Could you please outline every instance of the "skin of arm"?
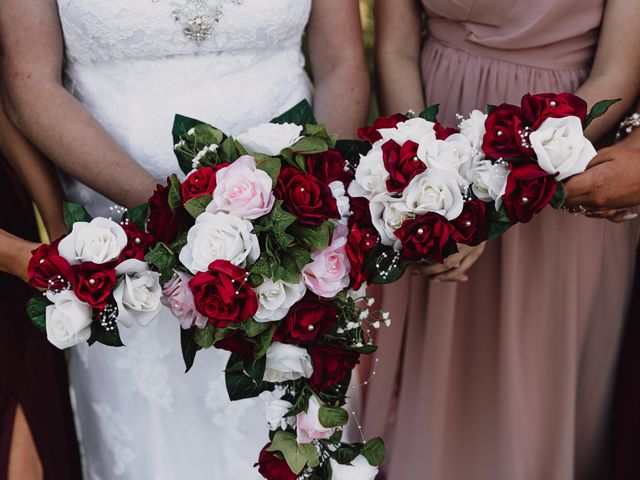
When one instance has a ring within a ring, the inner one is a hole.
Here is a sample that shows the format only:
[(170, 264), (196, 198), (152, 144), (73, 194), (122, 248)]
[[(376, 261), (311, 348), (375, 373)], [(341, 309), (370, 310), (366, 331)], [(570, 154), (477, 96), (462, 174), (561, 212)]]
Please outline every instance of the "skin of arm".
[(42, 153), (68, 174), (122, 205), (129, 207), (144, 203), (153, 192), (157, 181), (131, 158), (75, 98), (64, 89), (61, 80), (63, 53), (63, 41), (55, 0), (5, 0), (0, 11), (0, 42), (2, 46), (1, 69), (7, 112), (15, 125)]
[(314, 107), (318, 120), (326, 125), (329, 132), (341, 138), (356, 138), (357, 129), (365, 125), (369, 107), (370, 91), (370, 82), (365, 58), (360, 19), (359, 4), (357, 0), (324, 0), (313, 3), (307, 34), (311, 66), (316, 87), (314, 102)]
[(0, 271), (16, 276), (26, 281), (28, 280), (27, 271), (28, 263), (31, 257), (31, 251), (38, 247), (38, 244), (26, 241), (10, 234), (3, 230), (0, 230)]

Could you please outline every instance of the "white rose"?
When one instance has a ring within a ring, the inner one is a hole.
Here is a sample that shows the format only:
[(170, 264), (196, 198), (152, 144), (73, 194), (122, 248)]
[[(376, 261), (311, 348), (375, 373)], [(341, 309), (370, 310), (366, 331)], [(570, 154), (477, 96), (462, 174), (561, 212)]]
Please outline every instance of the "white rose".
[(119, 224), (108, 219), (99, 217), (94, 219), (90, 222), (76, 222), (73, 226), (71, 233), (64, 238), (59, 244), (59, 254), (71, 264), (87, 262), (92, 262), (96, 264), (103, 264), (117, 259), (127, 243), (127, 237), (125, 232)]
[(303, 378), (310, 378), (313, 373), (313, 367), (310, 356), (305, 349), (291, 345), (274, 342), (268, 349), (266, 357), (266, 365), (264, 377), (264, 381), (278, 383)]
[(345, 225), (348, 223), (348, 219), (350, 215), (350, 201), (348, 196), (347, 196), (344, 183), (341, 181), (335, 181), (331, 183), (330, 182), (329, 186), (332, 192), (332, 195), (336, 201), (339, 213), (342, 218), (337, 222)]
[(400, 145), (404, 144), (408, 141), (412, 141), (419, 144), (437, 140), (434, 128), (436, 124), (418, 117), (397, 124), (396, 128), (379, 129), (382, 139), (379, 143), (386, 143), (386, 141), (393, 140)]
[(493, 163), (489, 160), (480, 160), (468, 171), (467, 178), (471, 185), (474, 194), (481, 200), (485, 202), (496, 201), (496, 210), (500, 209), (502, 197), (506, 190), (507, 179), (509, 174), (509, 170), (507, 166), (502, 163)]
[(332, 472), (332, 480), (374, 480), (379, 472), (378, 468), (370, 465), (364, 456), (360, 455), (351, 462), (351, 465), (344, 465), (340, 464), (331, 457), (330, 461)]
[(461, 173), (468, 169), (476, 153), (470, 144), (467, 138), (460, 134), (453, 134), (445, 140), (438, 140), (435, 144), (431, 144), (430, 149), (424, 152), (418, 151), (418, 156), (423, 155), (426, 159), (426, 163), (429, 168), (448, 171), (452, 172), (461, 190), (466, 190), (469, 184)]
[(370, 199), (374, 196), (381, 193), (387, 193), (386, 181), (390, 176), (384, 165), (383, 153), (380, 147), (374, 147), (367, 155), (361, 156), (360, 161), (355, 173), (355, 179), (349, 186), (349, 194), (353, 197), (364, 197)]
[(272, 156), (280, 155), (281, 151), (291, 146), (301, 139), (301, 134), (304, 127), (289, 123), (281, 124), (265, 123), (252, 128), (245, 133), (234, 138), (247, 150), (248, 154), (260, 153)]
[(147, 263), (134, 259), (129, 259), (116, 267), (116, 274), (124, 277), (113, 293), (114, 298), (118, 307), (118, 316), (117, 321), (128, 327), (132, 326), (134, 322), (142, 326), (148, 326), (158, 315), (161, 308), (162, 290), (159, 280), (159, 273), (150, 271)]
[(47, 337), (50, 343), (60, 349), (68, 348), (86, 341), (90, 338), (91, 333), (92, 315), (93, 311), (91, 307), (85, 303), (80, 301), (71, 290), (67, 290), (56, 294), (47, 291), (47, 297), (53, 304), (46, 307), (45, 316)]
[(282, 399), (285, 393), (285, 390), (281, 388), (277, 388), (272, 391), (265, 391), (260, 394), (259, 397), (264, 403), (265, 409), (265, 415), (267, 423), (271, 431), (279, 429), (285, 430), (296, 422), (294, 417), (287, 418), (285, 415), (293, 406), (290, 402)]
[(255, 289), (258, 300), (259, 306), (254, 318), (258, 322), (264, 322), (279, 321), (285, 317), (291, 307), (303, 298), (306, 292), (306, 285), (302, 282), (295, 284), (289, 283), (279, 280), (275, 282), (270, 279), (266, 279), (263, 283)]
[(576, 174), (584, 172), (588, 164), (596, 155), (596, 151), (592, 144), (584, 135), (582, 124), (579, 118), (574, 116), (560, 118), (549, 118), (542, 123), (538, 129), (530, 134), (529, 139), (531, 145), (537, 156), (540, 167), (551, 175), (557, 174), (556, 180), (561, 181)]
[(395, 236), (394, 232), (400, 228), (406, 219), (412, 216), (404, 206), (402, 198), (395, 198), (383, 194), (375, 196), (371, 201), (370, 210), (373, 224), (380, 236), (382, 245), (392, 246), (396, 249), (400, 249), (401, 243), (399, 239)]
[(198, 272), (208, 271), (208, 267), (214, 260), (226, 260), (236, 265), (244, 268), (248, 262), (254, 263), (260, 255), (260, 249), (257, 236), (252, 233), (253, 227), (250, 222), (235, 216), (221, 212), (214, 214), (206, 212), (197, 217), (195, 224), (189, 231), (187, 237), (187, 243), (180, 252), (179, 259), (186, 268), (194, 274)]
[(469, 141), (472, 147), (477, 150), (481, 149), (483, 140), (486, 130), (485, 123), (488, 115), (478, 110), (473, 110), (467, 119), (464, 119), (460, 124), (460, 131)]
[(437, 213), (450, 220), (457, 218), (463, 210), (464, 200), (457, 181), (457, 174), (447, 171), (430, 168), (421, 174), (413, 178), (403, 193), (403, 204), (400, 209), (415, 215), (421, 215), (431, 212)]

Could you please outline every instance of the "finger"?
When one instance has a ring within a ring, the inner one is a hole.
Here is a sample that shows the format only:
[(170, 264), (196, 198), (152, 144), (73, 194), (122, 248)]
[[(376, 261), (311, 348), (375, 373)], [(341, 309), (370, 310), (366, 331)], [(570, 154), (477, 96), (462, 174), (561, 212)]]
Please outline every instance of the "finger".
[(611, 209), (609, 210), (590, 210), (585, 213), (585, 216), (593, 218), (601, 218), (608, 219), (613, 217), (620, 213), (620, 210), (615, 209)]
[(473, 253), (466, 256), (462, 261), (459, 267), (434, 277), (434, 280), (439, 281), (468, 281), (468, 277), (466, 276), (466, 272), (470, 269), (478, 258), (479, 258), (479, 254)]
[(622, 211), (624, 212), (619, 212), (606, 220), (608, 220), (615, 223), (623, 223), (629, 221), (636, 220), (634, 219), (638, 218), (638, 214), (626, 211)]
[(591, 193), (594, 185), (594, 176), (591, 172), (587, 171), (575, 176), (570, 179), (564, 184), (565, 204), (570, 207), (579, 205), (578, 199), (586, 197)]
[(587, 170), (592, 168), (603, 163), (610, 162), (613, 158), (612, 151), (612, 147), (607, 147), (598, 151), (596, 156), (591, 160), (587, 167)]
[(432, 264), (434, 265), (417, 266), (412, 269), (411, 272), (414, 275), (434, 275), (442, 273), (451, 269), (442, 264)]

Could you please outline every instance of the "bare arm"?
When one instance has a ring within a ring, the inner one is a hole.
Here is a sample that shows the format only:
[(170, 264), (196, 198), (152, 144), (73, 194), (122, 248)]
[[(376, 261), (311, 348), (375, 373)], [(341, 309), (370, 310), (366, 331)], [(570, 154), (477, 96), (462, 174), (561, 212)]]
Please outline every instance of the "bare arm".
[(422, 85), (420, 62), (422, 43), (422, 10), (417, 0), (376, 0), (375, 5), (376, 29), (376, 45), (375, 49), (376, 71), (378, 82), (378, 98), (381, 111), (385, 114), (402, 113), (412, 109), (419, 113), (424, 109), (425, 103)]
[(7, 112), (17, 126), (35, 146), (64, 171), (118, 203), (128, 207), (142, 203), (152, 194), (156, 181), (129, 156), (76, 99), (63, 88), (61, 81), (63, 42), (55, 0), (4, 0), (0, 12), (0, 44), (2, 48), (2, 78), (6, 90)]
[(311, 65), (316, 86), (314, 103), (315, 111), (319, 121), (326, 124), (330, 132), (342, 138), (355, 138), (357, 129), (364, 126), (368, 112), (370, 93), (370, 81), (366, 65), (359, 12), (358, 0), (321, 0), (313, 3), (310, 21), (307, 31)]
[(640, 44), (637, 40), (637, 26), (640, 22), (640, 3), (636, 0), (608, 0), (606, 7), (596, 55), (591, 73), (586, 81), (576, 93), (583, 98), (591, 105), (602, 99), (622, 98), (621, 102), (614, 106), (607, 114), (594, 122), (587, 131), (588, 136), (594, 141), (598, 140), (611, 129), (616, 126), (618, 122), (633, 105), (640, 92)]
[(28, 280), (27, 271), (27, 266), (31, 256), (30, 252), (38, 246), (38, 244), (27, 241), (14, 236), (0, 229), (0, 271), (14, 275), (26, 281)]
[(5, 115), (4, 110), (0, 107), (0, 152), (12, 167), (29, 193), (41, 214), (48, 232), (51, 238), (56, 238), (66, 232), (66, 227), (63, 220), (62, 211), (63, 200), (64, 196), (55, 169), (18, 131)]

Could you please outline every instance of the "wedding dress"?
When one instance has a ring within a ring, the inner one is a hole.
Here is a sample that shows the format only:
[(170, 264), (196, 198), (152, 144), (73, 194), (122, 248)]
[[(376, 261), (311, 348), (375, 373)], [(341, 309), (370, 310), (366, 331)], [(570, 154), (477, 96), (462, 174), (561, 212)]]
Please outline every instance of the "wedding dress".
[[(230, 134), (238, 134), (287, 110), (304, 98), (310, 98), (310, 88), (301, 51), (301, 39), (310, 14), (311, 0), (58, 0), (58, 7), (66, 45), (65, 81), (69, 90), (131, 155), (160, 181), (178, 170), (173, 151), (171, 132), (174, 114), (178, 113), (212, 123)], [(254, 400), (229, 402), (223, 375), (228, 353), (214, 349), (198, 352), (194, 368), (185, 375), (179, 340), (179, 324), (166, 310), (151, 327), (120, 328), (125, 348), (80, 345), (70, 355), (70, 376), (85, 464), (85, 477), (89, 480), (248, 480), (260, 478), (253, 466), (268, 437), (261, 404)], [(64, 180), (69, 200), (84, 204), (93, 215), (111, 216), (113, 203), (75, 180)]]

